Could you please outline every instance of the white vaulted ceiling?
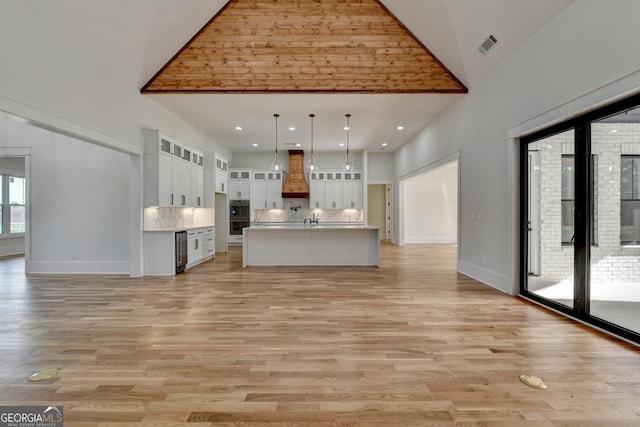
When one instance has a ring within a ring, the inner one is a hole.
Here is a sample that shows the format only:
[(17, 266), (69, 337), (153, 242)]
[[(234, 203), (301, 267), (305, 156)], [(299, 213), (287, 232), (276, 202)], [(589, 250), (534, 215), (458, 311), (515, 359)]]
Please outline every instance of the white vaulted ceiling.
[[(351, 148), (379, 151), (383, 142), (388, 144), (386, 151), (394, 151), (464, 94), (288, 94), (161, 94), (145, 95), (177, 114), (233, 151), (269, 151), (273, 148), (274, 134), (273, 113), (280, 113), (279, 143), (300, 142), (303, 149), (309, 149), (309, 113), (316, 113), (314, 143), (317, 151), (339, 150), (339, 142), (344, 142), (344, 113), (352, 113), (350, 142)], [(74, 44), (141, 88), (226, 4), (226, 0), (57, 0), (53, 2), (38, 0), (8, 0), (27, 13), (35, 17), (69, 43)], [(471, 91), (485, 73), (570, 4), (574, 0), (380, 0), (384, 5)], [(491, 33), (500, 40), (493, 49), (483, 56), (477, 48)], [(292, 132), (287, 130), (291, 125), (297, 129)], [(401, 125), (405, 127), (401, 132), (395, 128)], [(241, 125), (242, 131), (234, 130)]]

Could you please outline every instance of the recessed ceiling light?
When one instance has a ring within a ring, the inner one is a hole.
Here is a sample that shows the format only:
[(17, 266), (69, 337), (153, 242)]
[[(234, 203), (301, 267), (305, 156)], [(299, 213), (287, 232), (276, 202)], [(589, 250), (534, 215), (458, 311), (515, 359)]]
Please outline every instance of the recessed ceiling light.
[(397, 127), (397, 130), (401, 131), (404, 130), (404, 126), (401, 125)]
[(257, 147), (259, 145), (257, 143), (253, 143), (252, 145), (253, 147)]
[(614, 133), (618, 132), (618, 129), (614, 129), (610, 131), (610, 133)]
[(236, 125), (235, 130), (240, 131), (242, 130), (242, 127), (241, 126), (237, 126)]
[(342, 147), (344, 146), (344, 143), (340, 143), (339, 146)]
[(302, 145), (300, 143), (296, 143), (295, 145), (296, 147), (300, 147)]
[(385, 147), (389, 144), (385, 143), (380, 144), (384, 147)]
[(291, 131), (295, 131), (295, 127), (289, 127), (290, 132)]
[(343, 128), (345, 131), (350, 129), (349, 128), (348, 126), (347, 126), (346, 126)]

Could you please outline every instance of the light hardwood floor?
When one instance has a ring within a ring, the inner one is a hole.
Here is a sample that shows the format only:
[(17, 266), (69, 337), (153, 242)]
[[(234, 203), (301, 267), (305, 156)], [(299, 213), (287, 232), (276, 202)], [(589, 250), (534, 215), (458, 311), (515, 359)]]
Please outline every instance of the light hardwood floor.
[[(382, 268), (241, 268), (241, 254), (238, 247), (177, 277), (136, 279), (110, 276), (25, 276), (20, 270), (0, 261), (2, 301), (0, 316), (0, 405), (64, 405), (66, 426), (170, 425), (273, 426), (640, 426), (640, 349), (514, 297), (508, 296), (455, 272), (455, 246), (414, 245), (403, 247), (382, 245)], [(61, 370), (55, 377), (40, 383), (28, 383), (29, 374), (51, 366)], [(519, 374), (536, 375), (547, 382), (548, 390), (532, 389), (519, 382)]]

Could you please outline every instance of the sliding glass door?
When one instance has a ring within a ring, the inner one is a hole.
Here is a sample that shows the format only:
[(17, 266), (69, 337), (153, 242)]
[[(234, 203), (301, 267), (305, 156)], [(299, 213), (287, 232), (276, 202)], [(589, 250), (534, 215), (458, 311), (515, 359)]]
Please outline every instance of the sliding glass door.
[(522, 138), (521, 155), (521, 295), (640, 343), (640, 95), (631, 98)]
[(597, 319), (614, 324), (640, 334), (640, 122), (640, 108), (634, 108), (591, 123), (591, 150), (598, 155), (598, 165), (595, 171), (597, 196), (594, 200), (598, 215), (594, 220), (598, 226), (598, 246), (593, 248), (590, 263), (590, 314)]
[(568, 307), (574, 307), (574, 275), (573, 268), (574, 250), (573, 246), (574, 236), (575, 167), (574, 150), (574, 130), (570, 129), (561, 133), (543, 138), (527, 145), (528, 201), (527, 235), (528, 241), (527, 276), (528, 290), (538, 296)]

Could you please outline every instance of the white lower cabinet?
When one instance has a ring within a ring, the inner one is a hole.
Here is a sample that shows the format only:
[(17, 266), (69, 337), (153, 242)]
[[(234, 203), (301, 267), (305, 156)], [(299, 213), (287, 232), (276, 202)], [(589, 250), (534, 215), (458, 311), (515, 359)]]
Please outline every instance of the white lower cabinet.
[[(143, 231), (144, 243), (143, 248), (144, 252), (143, 256), (144, 260), (144, 275), (149, 276), (166, 276), (175, 275), (176, 266), (176, 248), (175, 235), (178, 230), (154, 230), (152, 231)], [(215, 227), (206, 227), (190, 229), (187, 230), (187, 269), (214, 257), (215, 253)]]
[(204, 252), (203, 249), (203, 244), (204, 230), (200, 229), (194, 229), (187, 232), (188, 239), (187, 262), (187, 268), (191, 267), (196, 264), (202, 261)]
[(187, 255), (187, 269), (202, 262), (213, 258), (215, 254), (215, 227), (207, 227), (188, 230), (187, 237), (188, 244)]
[(208, 259), (214, 257), (215, 253), (215, 229), (212, 227), (204, 230), (203, 239), (203, 258)]

